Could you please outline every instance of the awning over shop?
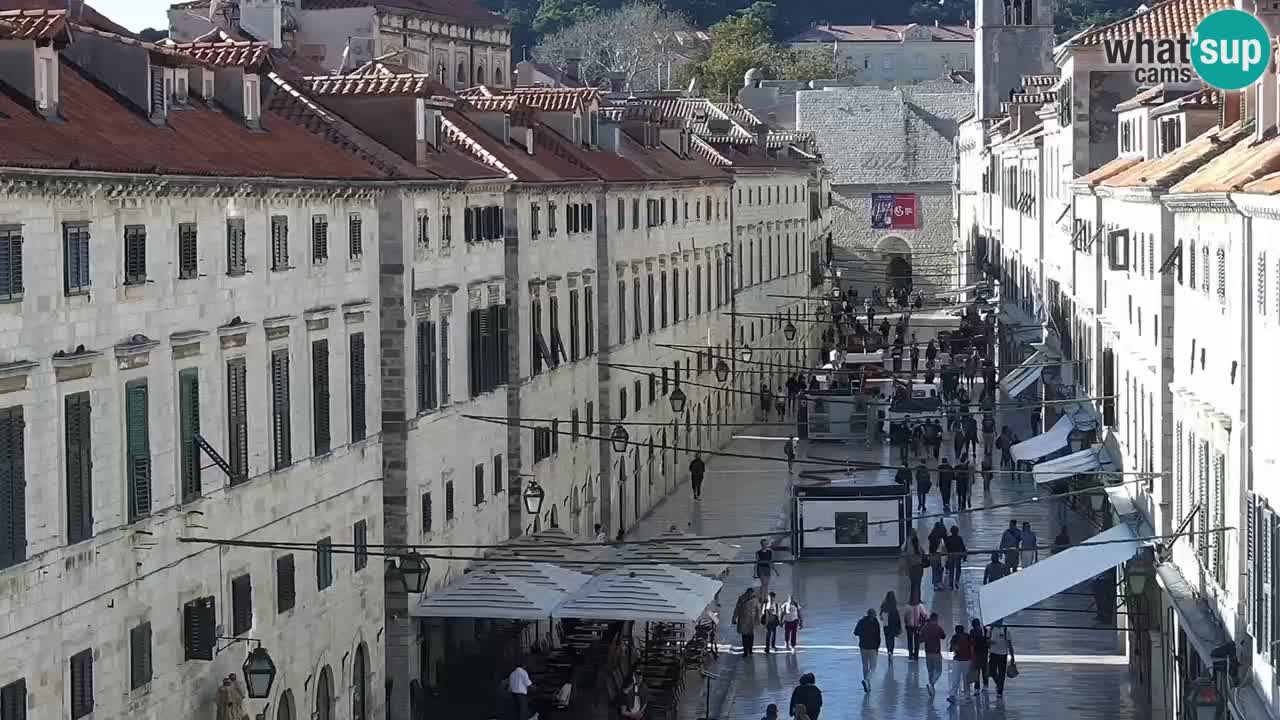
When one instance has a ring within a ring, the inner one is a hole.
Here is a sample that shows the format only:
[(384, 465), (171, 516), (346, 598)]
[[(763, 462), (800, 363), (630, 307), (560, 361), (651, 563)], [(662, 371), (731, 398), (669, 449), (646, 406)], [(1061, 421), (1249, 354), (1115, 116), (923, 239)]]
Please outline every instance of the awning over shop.
[(1055, 355), (1043, 350), (1037, 350), (1034, 354), (1016, 368), (1000, 379), (999, 384), (1011, 399), (1017, 397), (1036, 382), (1040, 377), (1046, 365), (1057, 359)]
[(1020, 442), (1012, 446), (1010, 451), (1015, 461), (1037, 460), (1068, 446), (1071, 432), (1075, 429), (1075, 425), (1070, 415), (1063, 415), (1049, 431)]
[(1101, 446), (1095, 446), (1058, 458), (1038, 463), (1033, 468), (1036, 484), (1045, 484), (1080, 473), (1093, 473), (1101, 471), (1115, 470), (1116, 466), (1112, 461), (1108, 452)]
[(1157, 581), (1176, 610), (1181, 628), (1201, 659), (1206, 665), (1212, 662), (1211, 657), (1212, 650), (1230, 640), (1225, 630), (1213, 611), (1205, 604), (1198, 600), (1192, 587), (1177, 566), (1171, 562), (1164, 562), (1156, 568)]
[(502, 574), (492, 569), (475, 571), (457, 578), (439, 591), (422, 596), (418, 604), (410, 608), (410, 615), (417, 617), (455, 618), (484, 618), (522, 620), (537, 620), (548, 619), (559, 605), (573, 592), (579, 589), (589, 581), (590, 577), (584, 574), (558, 569), (559, 584), (543, 584)]
[(625, 567), (594, 577), (555, 610), (554, 616), (561, 618), (647, 622), (675, 622), (686, 623), (696, 621), (713, 601), (722, 586), (720, 581), (707, 578), (667, 565), (649, 565), (632, 569)]
[(1060, 552), (999, 580), (982, 586), (979, 594), (981, 619), (984, 624), (991, 624), (1073, 587), (1131, 559), (1138, 552), (1139, 542), (1128, 524), (1120, 524), (1079, 545)]

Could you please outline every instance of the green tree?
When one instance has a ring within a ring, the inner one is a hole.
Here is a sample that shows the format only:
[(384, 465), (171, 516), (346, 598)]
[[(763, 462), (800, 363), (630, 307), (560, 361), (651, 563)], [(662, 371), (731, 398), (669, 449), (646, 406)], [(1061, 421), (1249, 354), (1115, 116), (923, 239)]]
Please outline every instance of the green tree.
[(779, 64), (778, 49), (773, 41), (768, 28), (759, 17), (753, 14), (742, 14), (729, 17), (711, 27), (711, 47), (708, 57), (699, 62), (687, 64), (684, 68), (685, 79), (696, 78), (702, 85), (706, 93), (718, 97), (731, 94), (735, 88), (740, 87), (746, 71), (754, 67), (767, 71)]
[(626, 4), (614, 10), (590, 13), (582, 19), (543, 37), (534, 50), (534, 58), (565, 69), (568, 59), (575, 57), (581, 60), (581, 79), (590, 86), (606, 87), (612, 74), (620, 76), (633, 91), (654, 90), (665, 83), (667, 67), (674, 57), (673, 32), (689, 32), (692, 28), (682, 17), (669, 13), (656, 3), (646, 0)]

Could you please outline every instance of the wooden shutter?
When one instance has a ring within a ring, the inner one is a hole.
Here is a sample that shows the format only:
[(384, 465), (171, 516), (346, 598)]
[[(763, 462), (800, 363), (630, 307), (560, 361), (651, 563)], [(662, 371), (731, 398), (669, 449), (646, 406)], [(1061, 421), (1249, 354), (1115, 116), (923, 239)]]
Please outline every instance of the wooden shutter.
[(483, 392), (481, 379), (480, 362), (480, 356), (483, 339), (481, 333), (481, 315), (483, 311), (478, 309), (468, 311), (468, 342), (467, 346), (468, 364), (468, 389), (471, 397), (476, 397)]
[(353, 527), (353, 543), (355, 551), (353, 555), (353, 565), (355, 571), (359, 571), (365, 568), (368, 562), (368, 526), (366, 520), (362, 519), (356, 522)]
[(152, 650), (152, 632), (150, 622), (130, 628), (130, 686), (134, 691), (150, 683), (153, 673)]
[(0, 720), (26, 720), (27, 694), (24, 678), (0, 687)]
[(65, 396), (64, 402), (65, 419), (67, 506), (69, 543), (78, 543), (92, 536), (92, 472), (90, 427), (91, 405), (88, 391)]
[(349, 343), (351, 423), (352, 442), (363, 440), (366, 435), (366, 393), (365, 370), (365, 346), (363, 333), (355, 333), (350, 336)]
[(252, 589), (251, 578), (247, 573), (233, 578), (231, 584), (232, 606), (232, 634), (236, 636), (242, 635), (252, 630), (253, 622)]
[(327, 340), (317, 340), (312, 343), (313, 430), (314, 450), (315, 455), (322, 455), (329, 452), (331, 444), (330, 409), (329, 353)]
[(183, 504), (194, 501), (202, 495), (201, 472), (200, 468), (201, 452), (197, 438), (200, 434), (198, 369), (188, 368), (179, 372), (179, 398), (180, 448), (182, 499)]
[(196, 223), (180, 223), (178, 232), (179, 279), (191, 279), (198, 277), (198, 227)]
[(277, 612), (282, 613), (292, 609), (296, 605), (295, 565), (294, 556), (290, 554), (276, 558)]
[[(358, 213), (353, 213), (349, 215), (349, 224), (348, 228), (349, 236), (349, 255), (350, 259), (357, 259), (362, 257), (363, 253), (362, 216)], [(421, 224), (425, 240), (426, 226), (425, 216)]]
[(495, 379), (495, 385), (506, 385), (509, 369), (509, 351), (510, 333), (509, 304), (497, 305), (496, 316), (496, 355), (497, 375)]
[(26, 560), (25, 501), (25, 457), (24, 444), (25, 426), (23, 408), (19, 406), (0, 410), (0, 569)]
[(439, 339), (439, 379), (438, 400), (441, 405), (447, 405), (451, 398), (449, 377), (451, 368), (450, 355), (450, 322), (448, 316), (440, 318), (438, 331)]
[(435, 323), (429, 320), (419, 319), (417, 323), (417, 369), (416, 376), (419, 413), (425, 412), (436, 409), (437, 405), (436, 398), (436, 340)]
[(227, 267), (227, 273), (233, 275), (241, 274), (246, 270), (245, 251), (245, 227), (243, 218), (231, 218), (226, 221), (227, 245), (226, 251)]
[(474, 224), (472, 208), (464, 208), (464, 241), (470, 243), (474, 241)]
[(595, 351), (594, 322), (594, 291), (592, 286), (583, 287), (584, 317), (584, 352), (585, 356), (591, 356)]
[(328, 587), (332, 584), (332, 561), (331, 538), (327, 537), (317, 543), (316, 561), (317, 581), (317, 589), (322, 590)]
[(150, 514), (152, 502), (151, 497), (151, 463), (149, 443), (148, 387), (145, 381), (134, 381), (126, 384), (125, 392), (126, 446), (126, 471), (128, 479), (129, 519), (133, 521)]
[(493, 378), (494, 352), (496, 348), (496, 333), (494, 307), (479, 310), (481, 346), (478, 360), (481, 385), (481, 392), (487, 392), (494, 387)]
[(91, 649), (86, 649), (77, 653), (70, 658), (70, 694), (71, 716), (72, 720), (77, 720), (88, 715), (94, 710), (93, 658)]
[(185, 604), (183, 610), (183, 623), (184, 655), (186, 660), (213, 660), (216, 640), (215, 597), (209, 596), (193, 600)]
[(313, 261), (318, 263), (327, 260), (328, 256), (328, 220), (326, 215), (315, 215), (312, 219), (312, 239)]
[(246, 481), (249, 473), (248, 462), (247, 383), (247, 370), (245, 358), (233, 358), (227, 362), (227, 369), (228, 455), (227, 460), (233, 471), (232, 484)]
[(281, 348), (273, 351), (271, 355), (272, 428), (274, 469), (285, 469), (292, 463), (291, 446), (291, 410), (289, 380), (289, 364), (288, 349)]
[(22, 238), (20, 228), (0, 229), (0, 298), (10, 299), (23, 294), (22, 269)]
[(147, 278), (146, 261), (146, 231), (145, 226), (137, 225), (129, 225), (124, 228), (125, 260), (125, 284), (144, 284)]
[(271, 221), (272, 263), (272, 270), (288, 270), (289, 259), (288, 254), (288, 216), (272, 216)]
[(87, 225), (82, 223), (72, 223), (63, 225), (64, 257), (64, 289), (67, 293), (78, 292), (88, 289), (90, 285), (89, 262), (89, 245), (90, 233)]

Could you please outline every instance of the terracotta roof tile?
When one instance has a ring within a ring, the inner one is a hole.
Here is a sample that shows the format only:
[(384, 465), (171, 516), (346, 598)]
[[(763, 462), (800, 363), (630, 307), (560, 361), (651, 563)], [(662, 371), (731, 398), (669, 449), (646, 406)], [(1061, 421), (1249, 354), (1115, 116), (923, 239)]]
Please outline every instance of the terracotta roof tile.
[(1139, 91), (1136, 95), (1129, 99), (1116, 105), (1114, 109), (1117, 112), (1134, 109), (1145, 106), (1157, 105), (1162, 104), (1165, 100), (1166, 88), (1164, 84), (1159, 84), (1152, 87)]
[(601, 103), (602, 97), (599, 91), (593, 88), (559, 88), (531, 87), (514, 87), (513, 92), (524, 103), (547, 112), (569, 112), (581, 109), (593, 103)]
[(319, 96), (330, 95), (396, 96), (420, 96), (424, 97), (451, 94), (428, 74), (377, 75), (371, 74), (356, 75), (326, 76), (308, 76), (303, 78), (303, 82), (309, 92)]
[(752, 112), (738, 103), (728, 102), (720, 102), (718, 103), (713, 103), (716, 108), (728, 116), (733, 120), (749, 129), (757, 125), (763, 123)]
[(265, 42), (233, 41), (176, 43), (167, 46), (204, 64), (216, 67), (238, 67), (257, 70), (270, 58), (270, 44)]
[[(78, 1), (74, 3), (75, 12), (67, 19), (81, 25), (86, 25), (113, 33), (128, 37), (136, 37), (132, 32), (114, 22), (95, 10), (91, 3)], [(69, 8), (67, 0), (0, 0), (0, 10), (58, 10), (65, 11)]]
[(1235, 192), (1247, 189), (1252, 183), (1280, 171), (1280, 140), (1273, 138), (1257, 142), (1250, 131), (1244, 138), (1171, 188), (1169, 192), (1182, 193), (1209, 192)]
[(55, 41), (64, 42), (70, 39), (66, 10), (30, 9), (32, 10), (8, 10), (0, 11), (0, 38), (11, 39), (27, 39), (39, 41)]
[[(902, 42), (904, 33), (911, 25), (827, 25), (811, 28), (789, 39), (788, 43), (809, 42)], [(971, 26), (939, 26), (920, 24), (915, 26), (928, 32), (931, 42), (973, 42), (975, 32)]]
[(1212, 12), (1233, 7), (1231, 0), (1165, 0), (1154, 4), (1147, 11), (1137, 13), (1113, 23), (1086, 31), (1069, 41), (1074, 46), (1100, 45), (1108, 41), (1133, 39), (1139, 32), (1147, 38), (1159, 39), (1164, 38), (1175, 39), (1184, 35), (1189, 37), (1200, 20)]
[(1061, 78), (1056, 74), (1030, 74), (1021, 76), (1021, 84), (1023, 88), (1031, 88), (1052, 87), (1056, 85)]
[(84, 76), (76, 66), (63, 59), (60, 77), (60, 113), (64, 122), (51, 123), (6, 95), (0, 94), (0, 166), (208, 176), (370, 179), (382, 176), (375, 166), (309, 132), (281, 115), (268, 111), (261, 118), (264, 132), (253, 132), (228, 114), (196, 104), (186, 111), (170, 113), (166, 127), (157, 127)]
[(1116, 158), (1106, 163), (1100, 167), (1074, 181), (1077, 184), (1093, 186), (1126, 170), (1141, 162), (1141, 158), (1125, 157), (1127, 158)]
[(1253, 131), (1240, 122), (1223, 129), (1214, 128), (1204, 133), (1165, 156), (1141, 162), (1101, 182), (1102, 187), (1118, 187), (1164, 189), (1173, 187), (1244, 138)]

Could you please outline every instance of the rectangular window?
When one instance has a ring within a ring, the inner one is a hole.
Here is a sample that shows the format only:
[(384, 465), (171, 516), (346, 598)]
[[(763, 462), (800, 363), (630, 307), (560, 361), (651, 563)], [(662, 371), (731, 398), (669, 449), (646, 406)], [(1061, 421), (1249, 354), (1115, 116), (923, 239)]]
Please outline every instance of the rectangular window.
[(531, 202), (530, 207), (530, 219), (531, 237), (536, 238), (541, 234), (541, 205), (537, 202)]
[(666, 270), (662, 270), (660, 278), (660, 308), (659, 313), (660, 327), (665, 329), (668, 325), (668, 275)]
[(20, 679), (0, 687), (0, 717), (4, 720), (27, 720), (27, 693), (24, 679)]
[(567, 356), (560, 330), (559, 296), (551, 292), (549, 299), (549, 318), (551, 338), (551, 344), (550, 348), (552, 365), (555, 366), (567, 360)]
[(616, 202), (617, 207), (616, 211), (617, 219), (616, 223), (618, 231), (626, 228), (626, 220), (625, 201), (623, 198), (619, 197)]
[(452, 233), (451, 210), (446, 207), (441, 218), (441, 248), (449, 248), (452, 244)]
[[(90, 248), (91, 235), (87, 223), (64, 223), (63, 230), (64, 289), (68, 295), (88, 292), (91, 286)], [(19, 234), (16, 239), (19, 284), (16, 292), (10, 295), (21, 295), (21, 238)], [(11, 264), (14, 253), (10, 250)], [(11, 247), (15, 244), (13, 240), (9, 240)], [(16, 233), (10, 230), (5, 233)]]
[(245, 357), (229, 359), (226, 366), (228, 430), (228, 449), (227, 460), (232, 470), (231, 484), (237, 484), (248, 479), (249, 471), (249, 452), (247, 410), (247, 370)]
[(580, 303), (579, 290), (575, 288), (569, 290), (569, 356), (571, 361), (575, 361), (579, 359), (580, 355)]
[(455, 513), (454, 481), (450, 480), (445, 483), (445, 517), (447, 523), (454, 519)]
[(589, 356), (593, 355), (595, 351), (594, 321), (594, 291), (592, 286), (583, 287), (584, 311), (584, 355)]
[[(150, 622), (146, 622), (130, 628), (130, 690), (136, 690), (145, 686), (150, 683), (153, 674), (152, 651), (152, 634)], [(0, 713), (5, 709), (0, 703)], [(9, 715), (3, 715), (4, 720), (8, 720)]]
[(214, 596), (206, 596), (187, 602), (183, 607), (183, 643), (185, 660), (203, 660), (210, 661), (214, 658), (217, 632), (216, 602)]
[(330, 389), (328, 340), (312, 341), (312, 389), (313, 438), (314, 454), (318, 456), (328, 453), (331, 447)]
[(590, 435), (595, 431), (594, 427), (594, 404), (591, 400), (585, 403), (584, 430), (585, 434)]
[(700, 315), (703, 311), (703, 266), (700, 264), (695, 267), (695, 288), (694, 292), (695, 300), (695, 313)]
[(672, 312), (672, 324), (680, 322), (681, 317), (680, 312), (680, 270), (677, 268), (673, 268), (671, 277), (672, 281), (672, 296), (671, 300)]
[(655, 332), (655, 279), (653, 274), (649, 273), (647, 277), (646, 293), (647, 297), (646, 310), (648, 332), (651, 334)]
[(438, 391), (440, 406), (447, 406), (450, 401), (450, 386), (449, 377), (451, 369), (450, 354), (450, 321), (448, 316), (441, 316), (438, 323), (439, 345), (439, 387)]
[(71, 656), (70, 661), (70, 714), (71, 720), (77, 720), (90, 714), (94, 708), (94, 696), (93, 653), (92, 649), (85, 649)]
[(627, 341), (626, 326), (626, 281), (620, 280), (617, 286), (618, 316), (618, 343), (623, 344)]
[(22, 562), (26, 559), (25, 431), (24, 413), (21, 405), (0, 410), (0, 569)]
[(293, 609), (296, 601), (295, 564), (294, 556), (290, 554), (276, 558), (276, 586), (277, 612), (282, 613)]
[(227, 275), (240, 275), (246, 273), (245, 222), (242, 218), (228, 218), (226, 222), (226, 251)]
[(366, 437), (366, 404), (365, 345), (363, 333), (354, 333), (349, 337), (350, 390), (351, 434), (352, 443), (362, 440)]
[(530, 299), (530, 327), (531, 349), (531, 371), (534, 376), (541, 372), (545, 363), (550, 363), (550, 350), (546, 345), (545, 338), (542, 333), (542, 324), (541, 301), (537, 296)]
[(198, 277), (198, 232), (196, 223), (181, 223), (178, 227), (178, 255), (179, 279), (193, 279)]
[(11, 301), (20, 299), (23, 293), (23, 286), (22, 237), (21, 226), (0, 226), (0, 301)]
[(368, 564), (368, 522), (364, 519), (360, 519), (353, 524), (353, 543), (354, 548), (353, 559), (353, 568), (356, 573), (366, 568)]
[(557, 232), (557, 207), (555, 203), (548, 203), (547, 221), (548, 227), (548, 235), (554, 237)]
[(417, 322), (417, 356), (416, 373), (418, 408), (418, 414), (434, 411), (439, 405), (436, 391), (437, 363), (437, 350), (436, 323), (430, 320), (420, 319)]
[(130, 523), (151, 514), (151, 460), (149, 442), (148, 387), (144, 379), (127, 383), (125, 388), (126, 452), (126, 471), (128, 478), (128, 508)]
[(483, 504), (485, 497), (485, 468), (484, 464), (476, 464), (474, 467), (474, 504), (477, 505)]
[(493, 485), (493, 492), (495, 495), (503, 492), (503, 457), (500, 453), (493, 457), (492, 463)]
[(244, 574), (233, 578), (231, 582), (232, 617), (232, 635), (239, 636), (249, 633), (253, 626), (253, 604), (252, 587), (250, 575)]
[(641, 314), (642, 310), (640, 277), (633, 278), (632, 287), (632, 336), (633, 340), (640, 340), (642, 329)]
[(182, 503), (188, 503), (202, 496), (200, 464), (201, 452), (197, 438), (200, 434), (198, 369), (188, 368), (179, 372), (179, 433), (181, 473)]
[(628, 391), (626, 387), (621, 387), (619, 390), (619, 419), (626, 419), (629, 406), (627, 401), (628, 397)]
[(427, 492), (422, 495), (421, 503), (422, 521), (422, 533), (428, 533), (432, 532), (433, 526), (433, 509), (432, 496), (430, 492)]
[(272, 425), (273, 469), (282, 470), (292, 464), (291, 431), (291, 413), (289, 356), (287, 347), (271, 351), (270, 369), (272, 404)]
[(363, 257), (362, 216), (360, 213), (351, 213), (348, 217), (349, 259), (355, 260)]
[(67, 502), (67, 528), (69, 544), (74, 544), (90, 538), (93, 533), (93, 509), (91, 447), (91, 408), (89, 392), (80, 392), (67, 395), (64, 400), (65, 422), (65, 463)]
[(333, 585), (333, 554), (331, 537), (326, 537), (317, 542), (316, 563), (317, 590), (321, 591)]
[(146, 228), (142, 225), (126, 225), (124, 229), (124, 285), (138, 285), (145, 284), (147, 280), (146, 253)]
[(283, 271), (289, 269), (288, 226), (288, 216), (277, 215), (270, 218), (271, 235), (271, 255), (272, 261), (271, 270), (276, 271)]
[(643, 406), (642, 383), (639, 379), (633, 380), (633, 391), (632, 395), (634, 404), (634, 411), (639, 412)]
[(311, 232), (311, 242), (313, 258), (313, 263), (320, 264), (326, 262), (329, 256), (328, 233), (328, 218), (324, 215), (314, 215), (312, 219)]
[(425, 250), (429, 248), (429, 235), (430, 219), (429, 212), (424, 209), (416, 210), (415, 237), (415, 246), (421, 250)]

